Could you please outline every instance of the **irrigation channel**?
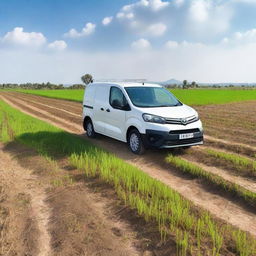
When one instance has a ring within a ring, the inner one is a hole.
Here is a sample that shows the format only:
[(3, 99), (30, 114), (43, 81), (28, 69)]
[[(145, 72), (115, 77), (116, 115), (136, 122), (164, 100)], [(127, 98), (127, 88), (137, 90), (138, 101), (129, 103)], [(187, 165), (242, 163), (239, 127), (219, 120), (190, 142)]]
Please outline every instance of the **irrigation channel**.
[[(256, 174), (255, 158), (256, 154), (256, 146), (243, 144), (243, 142), (229, 139), (233, 137), (223, 136), (226, 138), (221, 140), (221, 132), (214, 136), (212, 135), (217, 122), (212, 122), (213, 116), (206, 120), (208, 125), (206, 131), (205, 142), (204, 146), (191, 148), (187, 151), (181, 150), (148, 150), (145, 155), (141, 156), (133, 155), (128, 149), (127, 144), (103, 136), (99, 136), (95, 139), (90, 141), (123, 159), (127, 162), (138, 167), (150, 176), (163, 182), (200, 207), (207, 210), (216, 217), (221, 219), (235, 226), (256, 236), (256, 184), (255, 180)], [(2, 92), (0, 96), (5, 102), (18, 109), (39, 119), (46, 121), (71, 133), (77, 134), (88, 140), (83, 130), (81, 117), (82, 107), (81, 103), (63, 100), (52, 99), (44, 97), (14, 92)], [(192, 175), (179, 170), (175, 161), (167, 161), (168, 157), (172, 153), (186, 163), (192, 163), (202, 171), (203, 169), (204, 174), (192, 173)], [(221, 180), (225, 187), (227, 182), (231, 189), (234, 188), (238, 190), (234, 193), (221, 188), (220, 184), (214, 184), (216, 177)], [(209, 111), (209, 107), (199, 107), (198, 111), (204, 118), (208, 117), (204, 111)], [(231, 155), (243, 158), (240, 162), (226, 157), (221, 157), (221, 152), (224, 155)], [(240, 194), (250, 195), (252, 200), (246, 201), (247, 197)], [(253, 105), (256, 110), (256, 102), (249, 102), (250, 106)], [(228, 122), (226, 128), (230, 128), (230, 135), (234, 131), (228, 126)], [(246, 131), (240, 136), (249, 136)], [(217, 110), (212, 113), (218, 118)], [(211, 152), (220, 153), (219, 157)], [(233, 104), (231, 109), (234, 109)]]

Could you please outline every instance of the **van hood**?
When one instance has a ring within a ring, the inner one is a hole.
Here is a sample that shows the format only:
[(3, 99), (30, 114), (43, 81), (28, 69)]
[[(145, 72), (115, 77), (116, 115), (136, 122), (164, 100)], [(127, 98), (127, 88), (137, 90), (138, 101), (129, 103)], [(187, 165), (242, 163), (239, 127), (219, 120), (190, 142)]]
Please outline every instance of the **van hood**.
[(139, 109), (143, 111), (143, 113), (151, 114), (159, 116), (166, 118), (186, 118), (195, 115), (197, 115), (197, 112), (192, 108), (188, 106), (183, 104), (182, 106), (165, 107), (147, 108), (141, 108)]

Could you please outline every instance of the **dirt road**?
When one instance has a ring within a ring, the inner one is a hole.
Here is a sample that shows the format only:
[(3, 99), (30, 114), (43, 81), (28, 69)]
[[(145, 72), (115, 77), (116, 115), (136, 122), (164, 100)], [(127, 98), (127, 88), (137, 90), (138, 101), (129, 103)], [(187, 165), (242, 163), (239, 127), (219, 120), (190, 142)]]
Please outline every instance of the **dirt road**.
[[(197, 205), (209, 211), (215, 216), (256, 236), (256, 218), (255, 211), (249, 208), (235, 198), (231, 197), (227, 194), (217, 190), (198, 179), (193, 179), (178, 172), (165, 163), (165, 158), (170, 150), (150, 150), (142, 157), (136, 156), (129, 152), (125, 144), (99, 135), (98, 138), (92, 142), (109, 151), (128, 162), (140, 168), (151, 176), (163, 182), (171, 187), (188, 199), (192, 201)], [(12, 92), (10, 93), (2, 93), (1, 95), (6, 102), (27, 113), (41, 119), (51, 123), (67, 131), (78, 134), (85, 137), (82, 128), (82, 121), (80, 117), (82, 110), (81, 103), (52, 99), (31, 95), (21, 94)], [(217, 144), (210, 144), (213, 146), (220, 147), (228, 145), (232, 148), (238, 145), (245, 154), (249, 150), (252, 155), (256, 148), (253, 146), (246, 146), (235, 140), (231, 141), (223, 142), (216, 140)], [(215, 140), (215, 137), (211, 137), (210, 140)], [(237, 182), (234, 178), (232, 182)]]
[[(112, 189), (96, 180), (83, 180), (83, 174), (73, 169), (65, 161), (61, 164), (45, 159), (32, 150), (13, 142), (6, 145), (0, 145), (0, 256), (55, 256), (78, 255), (121, 256), (154, 255), (151, 251), (155, 250), (158, 255), (175, 255), (175, 247), (170, 246), (166, 249), (156, 245), (160, 241), (160, 237), (155, 236), (156, 231), (150, 227), (141, 219), (128, 210), (117, 198)], [(147, 230), (152, 230), (152, 235)]]

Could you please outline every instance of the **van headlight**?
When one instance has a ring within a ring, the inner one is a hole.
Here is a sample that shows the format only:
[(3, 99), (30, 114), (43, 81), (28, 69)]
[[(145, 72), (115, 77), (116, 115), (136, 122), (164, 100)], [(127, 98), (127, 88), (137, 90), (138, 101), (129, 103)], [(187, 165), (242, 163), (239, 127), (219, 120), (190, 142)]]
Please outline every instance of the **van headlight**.
[(159, 116), (148, 114), (143, 114), (142, 116), (145, 122), (159, 123), (162, 124), (166, 123), (166, 122), (165, 118)]
[(199, 116), (198, 112), (195, 112), (195, 119), (198, 120), (199, 120)]

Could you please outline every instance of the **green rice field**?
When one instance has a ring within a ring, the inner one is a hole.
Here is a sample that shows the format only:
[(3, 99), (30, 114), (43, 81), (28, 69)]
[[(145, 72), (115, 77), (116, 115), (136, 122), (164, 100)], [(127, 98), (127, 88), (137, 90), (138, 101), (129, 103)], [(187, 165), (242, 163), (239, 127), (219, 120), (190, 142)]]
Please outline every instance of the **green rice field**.
[[(256, 100), (256, 89), (185, 89), (187, 90), (179, 89), (170, 90), (180, 101), (186, 104), (191, 105), (201, 105), (218, 104), (222, 104), (234, 102), (238, 102), (252, 100)], [(84, 90), (69, 90), (62, 90), (17, 90), (20, 92), (48, 97), (53, 98), (63, 99), (75, 101), (82, 102), (83, 98)]]

